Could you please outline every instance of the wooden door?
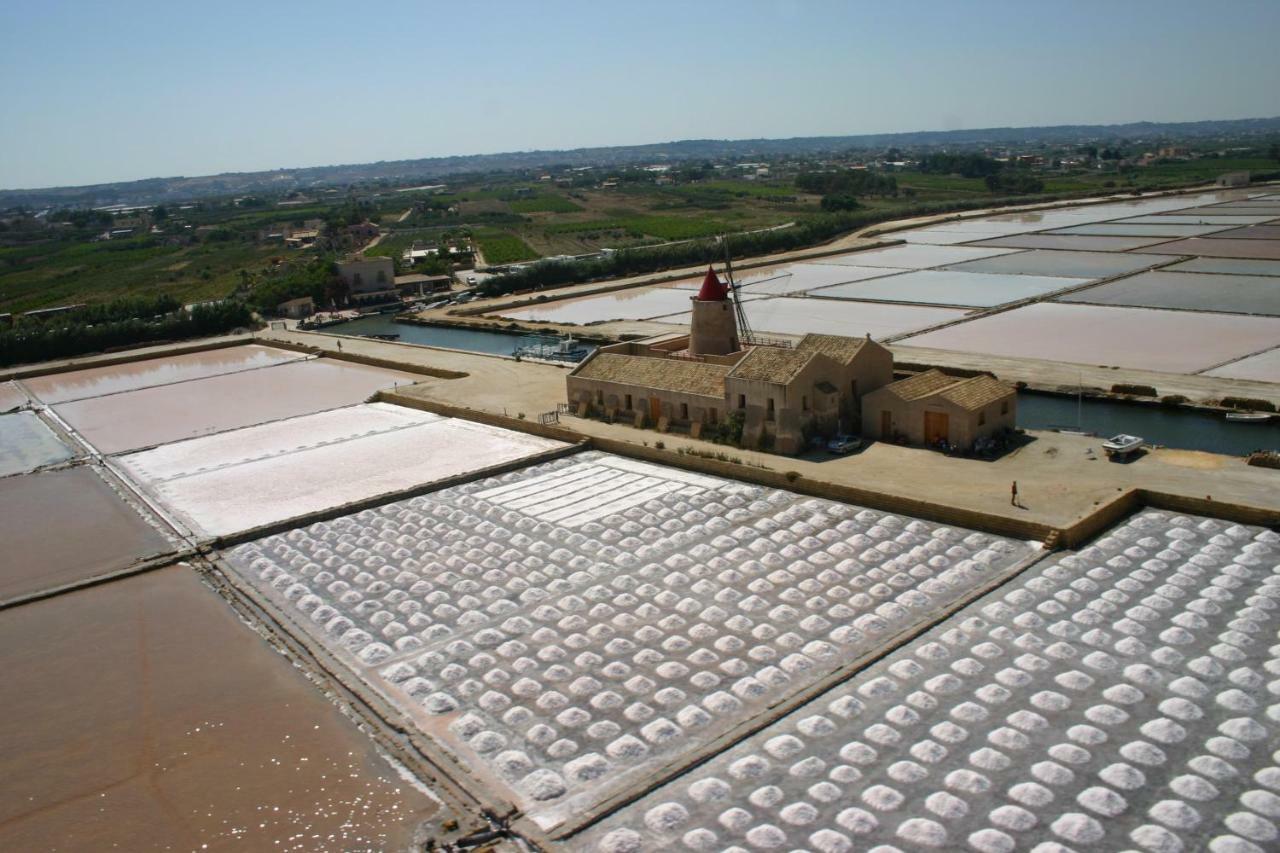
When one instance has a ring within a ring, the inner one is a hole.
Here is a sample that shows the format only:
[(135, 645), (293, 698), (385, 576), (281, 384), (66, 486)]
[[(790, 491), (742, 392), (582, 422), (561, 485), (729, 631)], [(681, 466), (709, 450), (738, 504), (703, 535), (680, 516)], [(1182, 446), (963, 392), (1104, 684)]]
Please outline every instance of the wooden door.
[(924, 416), (924, 436), (926, 444), (932, 445), (941, 440), (947, 440), (949, 436), (949, 413), (925, 411)]
[(886, 410), (881, 413), (880, 438), (887, 440), (892, 438), (892, 417), (890, 411)]
[(655, 424), (658, 422), (661, 416), (660, 398), (652, 397), (649, 400), (649, 409), (651, 421)]

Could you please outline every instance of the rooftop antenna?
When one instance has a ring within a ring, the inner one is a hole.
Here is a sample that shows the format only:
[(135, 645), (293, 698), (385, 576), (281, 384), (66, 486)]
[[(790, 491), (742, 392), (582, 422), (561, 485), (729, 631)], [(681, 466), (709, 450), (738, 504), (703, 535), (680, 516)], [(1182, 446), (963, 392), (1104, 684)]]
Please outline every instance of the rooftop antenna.
[(757, 343), (755, 337), (748, 322), (742, 299), (739, 294), (739, 286), (734, 279), (729, 241), (727, 235), (721, 235), (720, 239), (724, 248), (726, 276), (728, 280), (729, 290), (732, 295), (738, 328), (738, 336), (741, 343), (753, 345)]

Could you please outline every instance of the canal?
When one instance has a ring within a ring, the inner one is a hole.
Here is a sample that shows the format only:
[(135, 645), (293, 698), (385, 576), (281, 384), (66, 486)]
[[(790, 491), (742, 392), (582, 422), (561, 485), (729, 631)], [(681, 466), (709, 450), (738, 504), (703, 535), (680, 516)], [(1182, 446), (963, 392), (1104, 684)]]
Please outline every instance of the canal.
[(1246, 455), (1255, 450), (1280, 448), (1280, 425), (1274, 421), (1265, 423), (1228, 422), (1222, 414), (1179, 409), (1172, 409), (1085, 398), (1078, 410), (1077, 399), (1023, 391), (1018, 394), (1018, 424), (1021, 428), (1042, 430), (1058, 428), (1073, 429), (1079, 428), (1103, 437), (1126, 433), (1140, 436), (1151, 443), (1181, 449), (1199, 450), (1230, 455)]
[[(400, 342), (469, 351), (494, 355), (511, 356), (517, 346), (526, 336), (520, 333), (439, 326), (426, 326), (408, 323), (396, 323), (391, 315), (374, 315), (324, 328), (325, 333), (355, 336), (398, 334)], [(583, 343), (588, 351), (595, 349), (593, 345)]]

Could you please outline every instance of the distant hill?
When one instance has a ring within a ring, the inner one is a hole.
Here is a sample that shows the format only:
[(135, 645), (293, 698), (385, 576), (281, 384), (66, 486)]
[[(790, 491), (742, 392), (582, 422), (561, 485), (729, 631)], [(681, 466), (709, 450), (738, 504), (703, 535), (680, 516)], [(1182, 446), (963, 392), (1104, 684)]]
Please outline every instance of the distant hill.
[(386, 182), (395, 184), (435, 180), (461, 174), (551, 167), (616, 166), (672, 160), (772, 157), (890, 147), (960, 147), (1154, 140), (1160, 138), (1246, 137), (1280, 132), (1280, 117), (1171, 123), (1140, 122), (1114, 125), (1082, 125), (915, 132), (780, 139), (688, 140), (641, 145), (457, 156), (187, 177), (157, 178), (95, 185), (24, 190), (0, 190), (0, 209), (16, 206), (84, 206), (173, 202), (216, 196)]

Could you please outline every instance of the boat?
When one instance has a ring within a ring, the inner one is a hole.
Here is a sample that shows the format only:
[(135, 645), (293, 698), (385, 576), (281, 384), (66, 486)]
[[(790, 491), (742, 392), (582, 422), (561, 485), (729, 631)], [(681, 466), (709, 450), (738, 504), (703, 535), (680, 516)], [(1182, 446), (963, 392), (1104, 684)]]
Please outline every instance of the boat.
[(1272, 417), (1271, 413), (1261, 412), (1229, 412), (1224, 416), (1227, 421), (1235, 422), (1256, 423), (1269, 421)]
[(400, 333), (368, 333), (359, 335), (359, 337), (388, 341), (398, 341), (400, 337)]
[(1121, 459), (1125, 458), (1139, 450), (1145, 446), (1145, 441), (1142, 437), (1125, 434), (1119, 434), (1103, 442), (1102, 446), (1107, 456), (1112, 458)]

